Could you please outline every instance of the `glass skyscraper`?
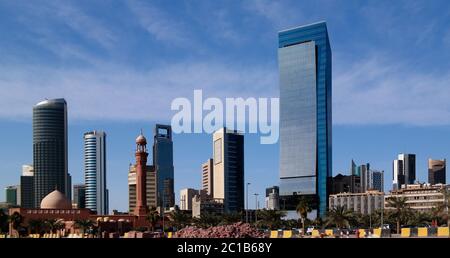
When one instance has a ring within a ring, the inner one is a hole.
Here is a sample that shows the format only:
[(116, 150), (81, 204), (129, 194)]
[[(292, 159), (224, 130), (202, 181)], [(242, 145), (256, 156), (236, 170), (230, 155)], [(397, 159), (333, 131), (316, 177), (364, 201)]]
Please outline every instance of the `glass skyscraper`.
[(279, 41), (278, 57), (280, 77), (280, 208), (290, 211), (294, 211), (300, 196), (304, 196), (309, 199), (318, 216), (324, 216), (327, 209), (329, 180), (332, 174), (332, 88), (331, 77), (332, 68), (331, 52), (326, 23), (319, 22), (282, 31), (278, 33)]
[(94, 131), (92, 132), (88, 132), (84, 134), (84, 159), (85, 181), (85, 207), (95, 212), (99, 215), (106, 215), (109, 213), (108, 208), (108, 195), (106, 181), (106, 135), (104, 132)]
[(173, 207), (175, 204), (174, 181), (173, 151), (172, 130), (170, 125), (163, 125), (157, 124), (155, 127), (154, 141), (153, 152), (153, 160), (157, 178), (157, 186), (158, 206), (166, 208)]
[(63, 99), (53, 99), (40, 102), (33, 107), (33, 152), (34, 180), (33, 184), (34, 190), (34, 206), (39, 209), (41, 200), (48, 194), (56, 189), (65, 195), (69, 198), (70, 189), (68, 172), (67, 141), (67, 102)]

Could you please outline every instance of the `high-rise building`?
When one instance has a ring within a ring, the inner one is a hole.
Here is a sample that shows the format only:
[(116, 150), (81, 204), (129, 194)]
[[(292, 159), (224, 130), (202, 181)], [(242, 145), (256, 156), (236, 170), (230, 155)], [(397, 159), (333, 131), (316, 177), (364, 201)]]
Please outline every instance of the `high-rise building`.
[(360, 181), (360, 177), (352, 174), (353, 175), (346, 175), (338, 174), (332, 178), (332, 185), (330, 190), (330, 194), (349, 193), (360, 193), (361, 191)]
[(332, 76), (331, 51), (326, 23), (320, 22), (281, 31), (278, 34), (279, 43), (278, 58), (280, 78), (280, 201), (288, 213), (288, 217), (293, 216), (297, 217), (295, 210), (299, 197), (304, 196), (311, 200), (311, 205), (318, 216), (324, 216), (327, 210), (330, 178), (332, 174), (332, 104), (331, 100), (332, 94)]
[(34, 170), (32, 165), (23, 165), (22, 168), (22, 174), (20, 180), (21, 204), (20, 204), (22, 208), (33, 208), (34, 206)]
[(370, 164), (368, 163), (366, 164), (364, 164), (357, 166), (356, 171), (357, 169), (357, 175), (361, 176), (360, 177), (360, 184), (361, 186), (360, 191), (361, 193), (365, 193), (369, 188), (369, 178)]
[(85, 183), (85, 203), (86, 207), (99, 215), (105, 215), (109, 214), (106, 169), (106, 133), (99, 131), (92, 131), (84, 134), (84, 161)]
[(442, 160), (438, 160), (428, 159), (428, 182), (433, 185), (436, 184), (446, 184), (446, 159)]
[(280, 209), (279, 200), (279, 188), (278, 186), (274, 186), (272, 187), (266, 188), (266, 198), (265, 196), (266, 209), (271, 210), (278, 210)]
[(180, 190), (180, 210), (192, 210), (192, 200), (194, 196), (199, 194), (199, 190), (188, 188)]
[(416, 177), (416, 165), (415, 158), (416, 160), (415, 154), (403, 154), (403, 153), (398, 155), (398, 159), (393, 161), (393, 190), (401, 189), (402, 185), (407, 184), (414, 184)]
[(170, 125), (164, 125), (156, 124), (155, 129), (154, 135), (153, 156), (153, 164), (155, 168), (158, 180), (157, 184), (158, 190), (158, 206), (166, 208), (173, 207), (175, 204), (174, 181), (173, 151), (172, 130)]
[(20, 205), (20, 186), (16, 185), (12, 186), (7, 186), (5, 189), (6, 203), (7, 203), (14, 206), (19, 205)]
[(212, 198), (214, 198), (213, 195), (214, 190), (213, 185), (213, 171), (214, 167), (213, 163), (213, 159), (207, 159), (209, 160), (202, 164), (202, 189)]
[(233, 212), (238, 212), (244, 210), (244, 136), (236, 131), (229, 130), (225, 128), (222, 128), (213, 133), (213, 164), (214, 162), (213, 193), (214, 199), (223, 199), (224, 211), (228, 213)]
[(369, 170), (368, 173), (368, 187), (366, 190), (366, 191), (371, 190), (377, 190), (381, 192), (384, 192), (384, 171), (373, 170)]
[(68, 182), (67, 134), (67, 102), (63, 99), (52, 99), (40, 102), (33, 107), (33, 155), (34, 177), (34, 206), (39, 208), (42, 199), (55, 189), (66, 195), (71, 191)]
[[(155, 170), (153, 165), (146, 165), (146, 199), (148, 207), (157, 207), (157, 179)], [(129, 197), (129, 213), (133, 213), (136, 206), (136, 165), (130, 164), (129, 169), (128, 177)]]
[(84, 184), (77, 184), (73, 186), (73, 200), (72, 202), (76, 209), (86, 208), (86, 203), (85, 198), (86, 188)]

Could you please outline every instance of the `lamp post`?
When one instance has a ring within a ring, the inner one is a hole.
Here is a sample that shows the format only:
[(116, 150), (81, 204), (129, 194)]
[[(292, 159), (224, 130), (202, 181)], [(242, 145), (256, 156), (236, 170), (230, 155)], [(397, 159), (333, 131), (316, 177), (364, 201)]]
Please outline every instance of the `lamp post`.
[(248, 220), (248, 191), (249, 185), (252, 183), (248, 182), (246, 186), (247, 186), (246, 189), (246, 223), (250, 222)]
[(255, 222), (257, 222), (257, 217), (258, 203), (258, 195), (260, 194), (256, 193), (254, 194), (255, 196)]

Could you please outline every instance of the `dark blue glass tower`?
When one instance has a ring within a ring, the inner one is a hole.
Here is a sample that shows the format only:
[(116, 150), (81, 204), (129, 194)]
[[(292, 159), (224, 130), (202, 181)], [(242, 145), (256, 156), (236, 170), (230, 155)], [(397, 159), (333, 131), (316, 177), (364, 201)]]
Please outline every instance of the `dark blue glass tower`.
[(174, 186), (174, 174), (173, 157), (173, 153), (172, 130), (170, 125), (166, 125), (156, 124), (155, 129), (154, 139), (153, 154), (153, 158), (154, 166), (156, 170), (157, 180), (157, 192), (158, 206), (166, 208), (174, 207), (175, 203)]
[(315, 23), (278, 32), (279, 42), (278, 56), (280, 77), (280, 207), (293, 212), (301, 196), (310, 199), (312, 205), (318, 216), (324, 216), (327, 210), (328, 200), (329, 179), (332, 174), (332, 137), (331, 66), (331, 52), (326, 22)]

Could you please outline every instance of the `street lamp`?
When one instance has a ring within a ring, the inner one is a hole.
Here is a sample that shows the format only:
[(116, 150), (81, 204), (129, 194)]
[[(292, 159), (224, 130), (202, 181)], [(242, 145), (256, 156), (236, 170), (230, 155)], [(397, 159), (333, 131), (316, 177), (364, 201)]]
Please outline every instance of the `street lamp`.
[(246, 191), (246, 223), (248, 223), (248, 191), (249, 185), (252, 183), (248, 182), (247, 184)]

